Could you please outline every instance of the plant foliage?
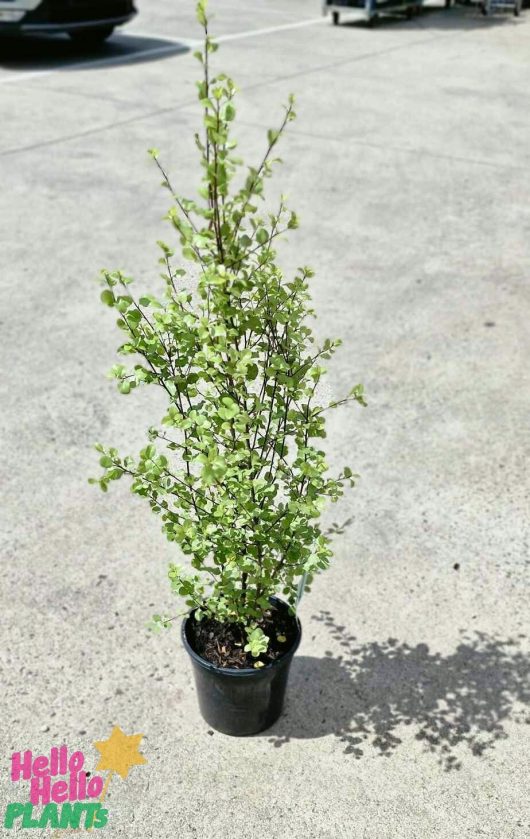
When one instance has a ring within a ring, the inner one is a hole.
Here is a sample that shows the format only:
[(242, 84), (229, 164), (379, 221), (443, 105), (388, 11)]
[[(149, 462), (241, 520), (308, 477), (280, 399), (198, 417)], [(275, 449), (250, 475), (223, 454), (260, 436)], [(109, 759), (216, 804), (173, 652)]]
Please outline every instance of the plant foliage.
[[(131, 279), (120, 272), (102, 271), (102, 302), (118, 312), (118, 326), (125, 336), (118, 352), (131, 362), (116, 364), (111, 371), (123, 395), (143, 385), (163, 388), (168, 406), (160, 424), (148, 430), (149, 442), (137, 457), (121, 456), (116, 449), (97, 446), (103, 473), (93, 481), (106, 491), (110, 482), (129, 475), (132, 492), (147, 499), (153, 511), (161, 517), (166, 537), (190, 558), (191, 569), (173, 563), (168, 571), (172, 589), (202, 616), (245, 625), (249, 650), (256, 657), (267, 648), (267, 639), (257, 624), (274, 593), (281, 592), (294, 607), (304, 585), (329, 564), (332, 553), (329, 540), (317, 523), (326, 500), (336, 501), (355, 477), (347, 466), (335, 477), (330, 477), (320, 442), (325, 436), (325, 410), (352, 400), (364, 406), (363, 387), (357, 384), (344, 399), (323, 406), (315, 402), (317, 386), (325, 372), (322, 363), (330, 358), (341, 342), (329, 340), (317, 347), (308, 320), (313, 313), (307, 284), (314, 272), (303, 266), (287, 280), (276, 263), (275, 240), (298, 225), (297, 215), (288, 209), (283, 198), (275, 212), (263, 210), (264, 186), (275, 165), (275, 149), (287, 125), (295, 118), (294, 101), (291, 96), (278, 129), (268, 131), (266, 150), (259, 165), (247, 167), (236, 156), (232, 128), (236, 114), (234, 82), (224, 74), (210, 75), (210, 59), (217, 46), (209, 36), (205, 0), (200, 0), (196, 11), (205, 33), (204, 48), (196, 54), (204, 71), (197, 91), (203, 114), (203, 131), (195, 137), (203, 170), (198, 200), (182, 198), (175, 192), (154, 148), (151, 152), (173, 201), (166, 217), (179, 242), (183, 260), (176, 268), (173, 246), (160, 241), (164, 293), (159, 298), (148, 293), (136, 299), (131, 292)], [(155, 624), (168, 626), (170, 618), (155, 615)]]

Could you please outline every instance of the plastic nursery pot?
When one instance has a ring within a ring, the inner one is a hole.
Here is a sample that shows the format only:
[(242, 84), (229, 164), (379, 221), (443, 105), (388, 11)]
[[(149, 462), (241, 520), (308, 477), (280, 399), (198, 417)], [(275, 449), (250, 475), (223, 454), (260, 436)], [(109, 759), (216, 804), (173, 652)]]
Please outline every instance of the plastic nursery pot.
[[(192, 647), (192, 624), (193, 610), (182, 623), (182, 638), (184, 646), (192, 661), (201, 714), (206, 722), (213, 728), (223, 733), (234, 736), (248, 736), (267, 729), (278, 719), (282, 711), (290, 664), (300, 642), (302, 633), (300, 621), (295, 617), (297, 633), (290, 647), (281, 657), (259, 669), (221, 668), (199, 656)], [(277, 608), (288, 611), (287, 603), (273, 596), (270, 601)]]

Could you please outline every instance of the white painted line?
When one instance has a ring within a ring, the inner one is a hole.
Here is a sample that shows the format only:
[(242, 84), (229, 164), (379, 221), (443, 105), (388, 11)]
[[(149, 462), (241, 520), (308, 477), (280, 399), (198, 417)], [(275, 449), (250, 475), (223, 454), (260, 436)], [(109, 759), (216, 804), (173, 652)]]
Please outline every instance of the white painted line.
[[(0, 79), (0, 85), (33, 80), (50, 76), (65, 70), (82, 70), (88, 68), (104, 67), (138, 61), (144, 58), (171, 53), (177, 54), (176, 46), (180, 46), (182, 50), (195, 49), (202, 45), (202, 40), (192, 40), (181, 38), (171, 38), (166, 35), (140, 32), (134, 29), (130, 31), (130, 36), (163, 41), (166, 45), (133, 53), (105, 58), (63, 64), (57, 67), (39, 71), (30, 71), (26, 73), (20, 73)], [(324, 17), (319, 17), (271, 27), (222, 35), (214, 39), (218, 43), (226, 42), (274, 33), (324, 23)], [(117, 36), (126, 41), (129, 36), (120, 32)]]
[(271, 34), (282, 31), (310, 26), (324, 23), (327, 19), (323, 16), (290, 23), (256, 30), (250, 30), (217, 37), (213, 39), (218, 43), (229, 41), (237, 40), (255, 36)]
[[(218, 43), (226, 42), (258, 36), (272, 34), (283, 31), (321, 24), (325, 22), (330, 22), (323, 16), (316, 18), (306, 19), (260, 29), (248, 30), (217, 36), (213, 36), (213, 40)], [(187, 47), (196, 49), (202, 45), (203, 39), (190, 40), (183, 38), (174, 38), (170, 37), (166, 34), (158, 34), (131, 29), (130, 32), (140, 37), (163, 40), (172, 42), (185, 44)]]

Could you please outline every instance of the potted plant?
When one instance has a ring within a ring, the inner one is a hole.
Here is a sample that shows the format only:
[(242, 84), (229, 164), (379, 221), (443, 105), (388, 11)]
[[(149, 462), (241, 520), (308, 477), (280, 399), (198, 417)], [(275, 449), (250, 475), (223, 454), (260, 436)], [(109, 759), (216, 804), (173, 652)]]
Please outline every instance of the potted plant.
[[(131, 279), (120, 272), (102, 271), (102, 302), (118, 311), (118, 326), (125, 336), (118, 352), (132, 363), (114, 365), (112, 372), (123, 395), (143, 385), (162, 388), (168, 405), (160, 424), (148, 430), (148, 443), (135, 459), (98, 444), (102, 475), (93, 481), (106, 491), (110, 482), (129, 475), (132, 492), (145, 498), (161, 520), (164, 533), (189, 559), (189, 567), (171, 563), (169, 577), (173, 592), (184, 598), (189, 611), (182, 628), (183, 643), (193, 662), (202, 716), (214, 727), (229, 734), (248, 735), (271, 725), (281, 712), (289, 665), (302, 634), (295, 607), (317, 571), (327, 568), (332, 554), (329, 539), (318, 524), (325, 501), (336, 501), (356, 477), (348, 467), (330, 478), (320, 440), (325, 437), (325, 410), (353, 400), (364, 406), (363, 387), (357, 384), (344, 399), (321, 405), (316, 392), (325, 371), (321, 364), (334, 353), (340, 342), (329, 340), (317, 347), (307, 320), (313, 313), (307, 284), (314, 272), (304, 266), (287, 280), (276, 263), (275, 240), (298, 225), (296, 214), (288, 210), (283, 197), (274, 213), (263, 210), (264, 186), (275, 165), (274, 151), (287, 125), (296, 117), (291, 96), (278, 130), (270, 130), (261, 163), (247, 168), (236, 156), (231, 130), (235, 115), (235, 83), (224, 74), (211, 75), (210, 60), (217, 47), (209, 36), (205, 0), (199, 0), (196, 13), (205, 33), (203, 49), (196, 54), (204, 70), (197, 91), (203, 114), (203, 131), (195, 137), (203, 171), (198, 201), (182, 198), (175, 192), (154, 148), (151, 152), (173, 201), (166, 217), (180, 243), (182, 258), (192, 269), (175, 265), (173, 246), (160, 241), (164, 296), (132, 296)], [(169, 627), (173, 617), (155, 615), (154, 626)]]

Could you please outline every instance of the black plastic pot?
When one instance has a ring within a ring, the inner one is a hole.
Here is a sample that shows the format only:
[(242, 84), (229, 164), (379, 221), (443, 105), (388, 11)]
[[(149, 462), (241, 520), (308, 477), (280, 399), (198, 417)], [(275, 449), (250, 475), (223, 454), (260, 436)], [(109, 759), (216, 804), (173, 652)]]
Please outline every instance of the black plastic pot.
[[(225, 734), (236, 736), (246, 736), (257, 733), (271, 726), (278, 718), (282, 711), (290, 664), (301, 639), (301, 624), (296, 617), (297, 634), (289, 649), (277, 660), (259, 669), (249, 668), (242, 669), (218, 667), (199, 656), (193, 649), (191, 632), (193, 617), (193, 611), (182, 623), (182, 638), (184, 646), (192, 661), (201, 715), (211, 727)], [(287, 611), (288, 605), (274, 596), (270, 601), (277, 607)]]

